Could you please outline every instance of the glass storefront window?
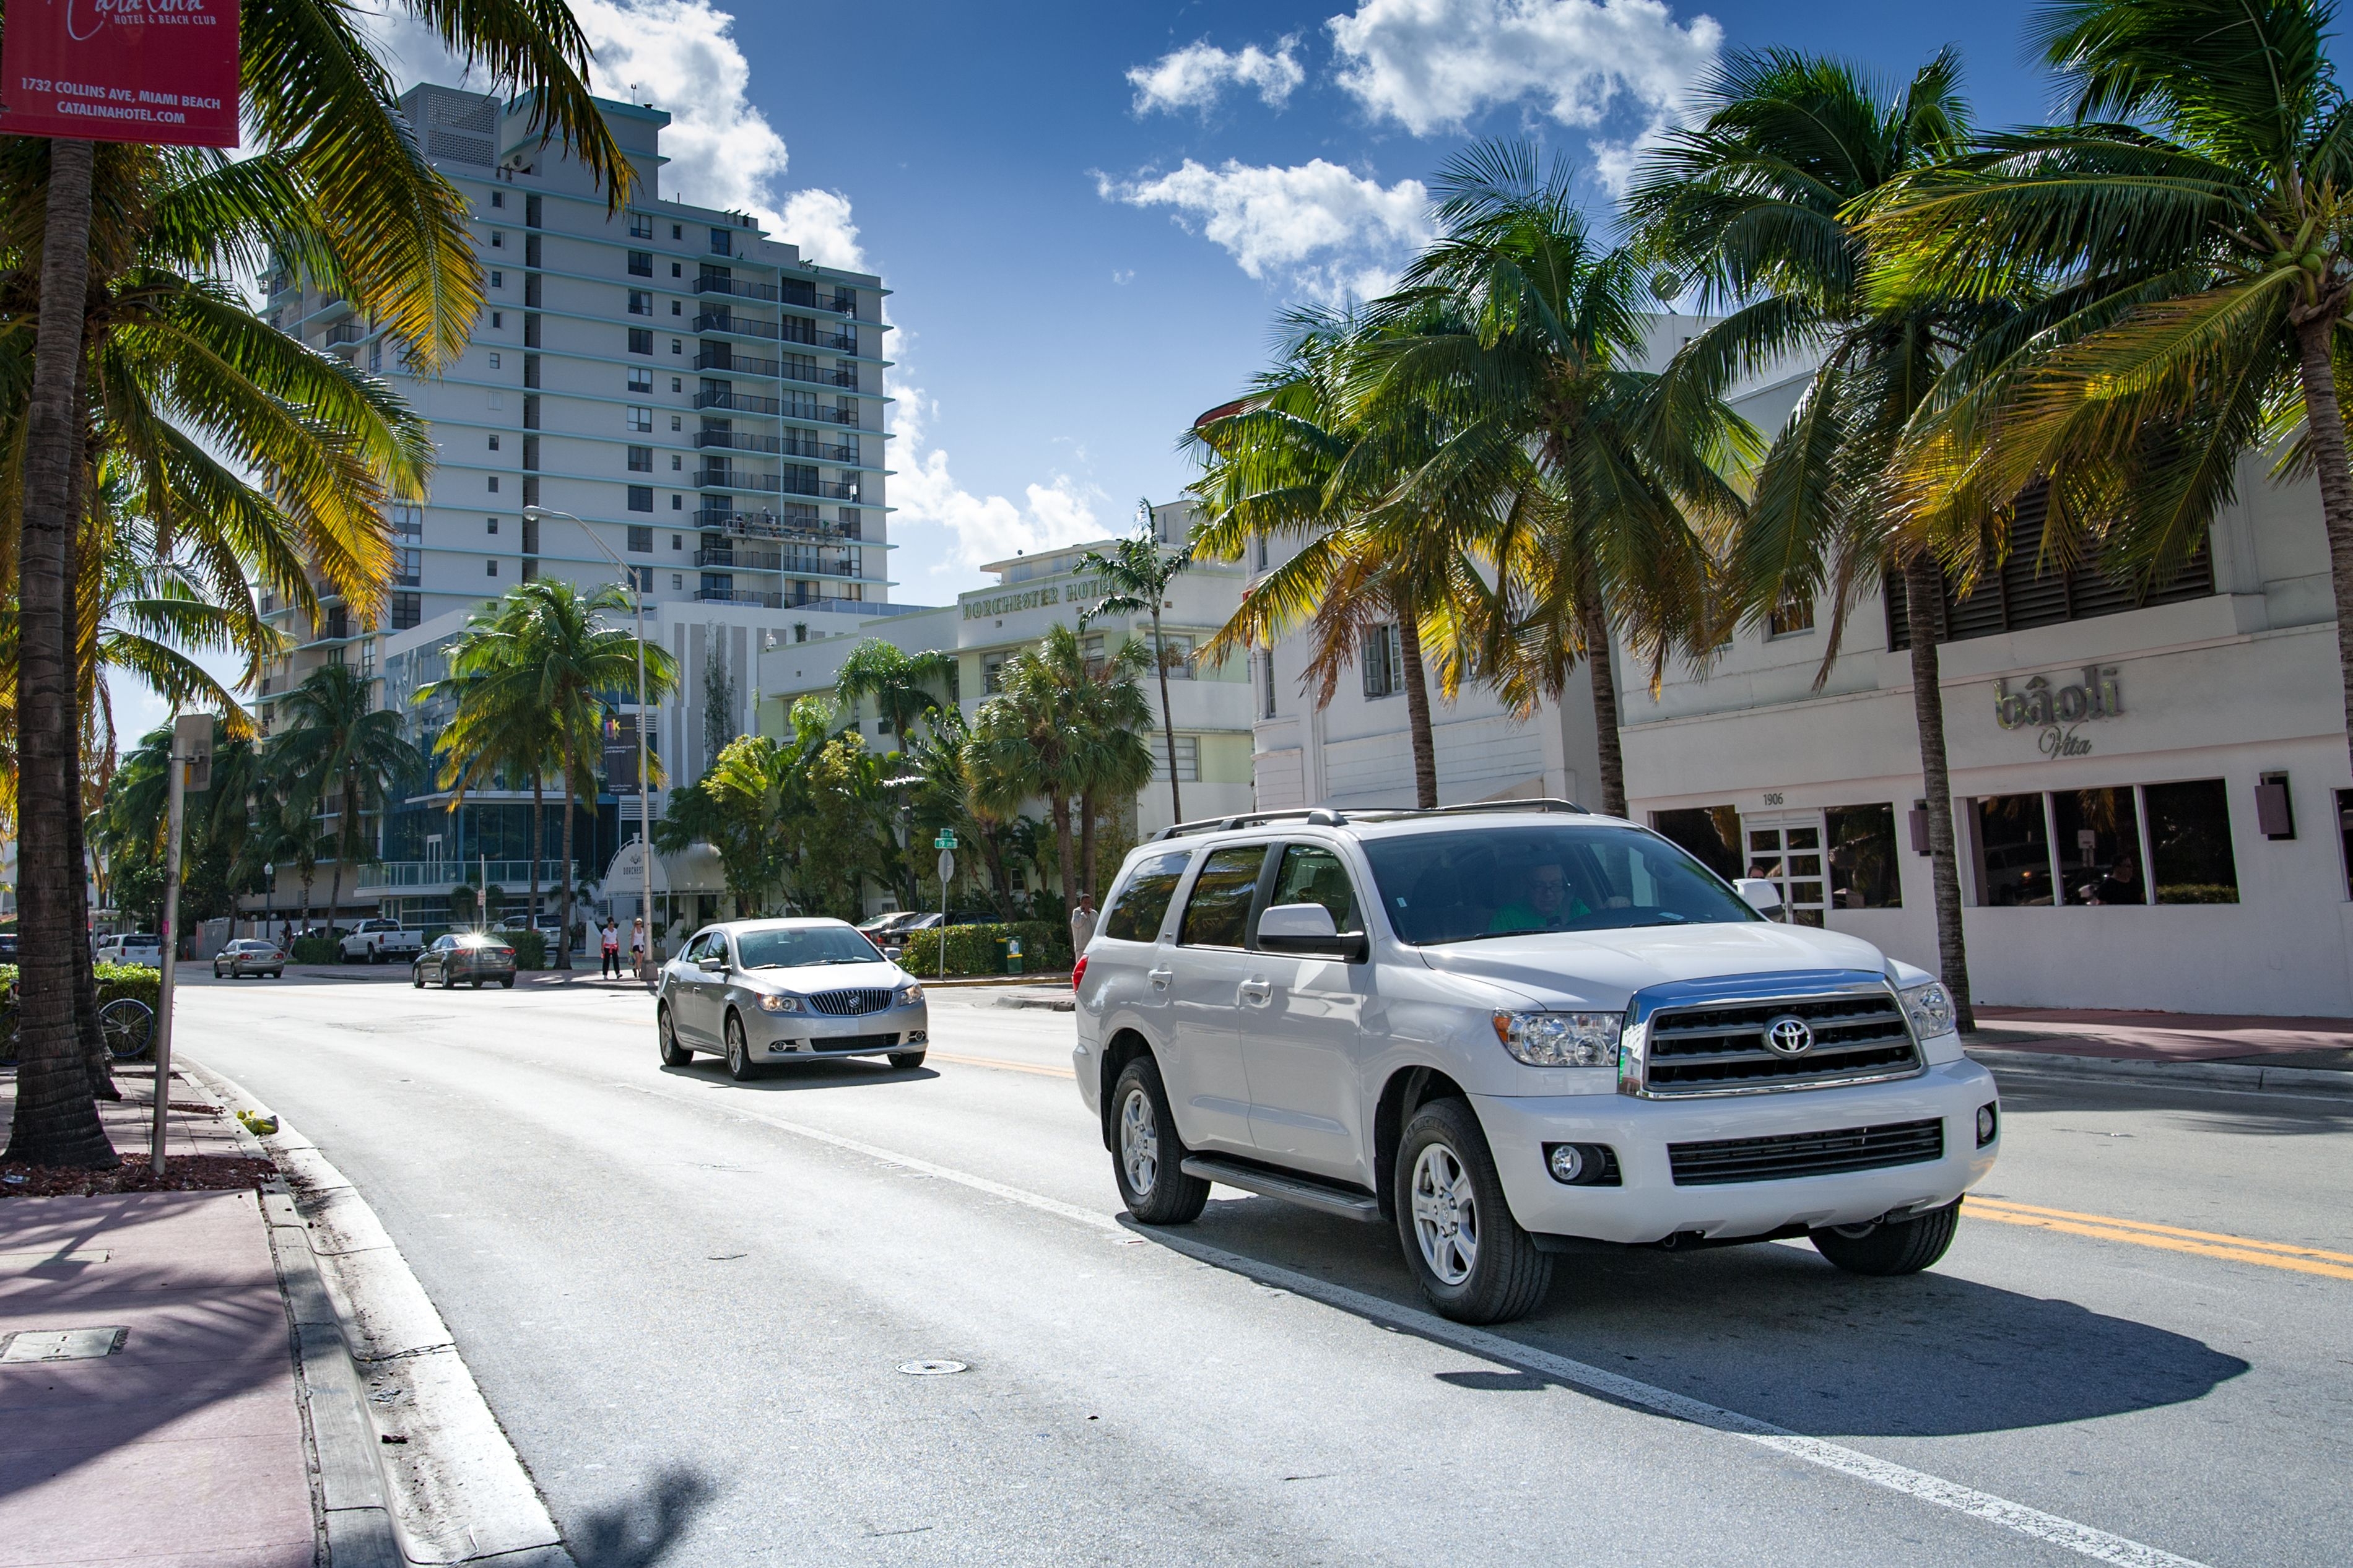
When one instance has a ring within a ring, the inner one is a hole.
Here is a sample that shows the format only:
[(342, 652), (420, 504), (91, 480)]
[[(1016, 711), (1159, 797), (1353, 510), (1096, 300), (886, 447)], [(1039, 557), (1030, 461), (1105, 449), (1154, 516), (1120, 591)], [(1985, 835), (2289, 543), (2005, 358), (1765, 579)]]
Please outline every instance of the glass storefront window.
[(1728, 882), (1743, 875), (1739, 848), (1740, 834), (1737, 808), (1728, 805), (1654, 812), (1649, 816), (1651, 828), (1692, 855)]
[(2049, 906), (2052, 900), (2050, 846), (2042, 795), (2037, 794), (1979, 798), (1976, 803), (1978, 903), (1995, 906)]
[(2156, 901), (2161, 904), (2235, 903), (2239, 900), (2225, 784), (2220, 779), (2144, 785)]
[(2147, 902), (2147, 883), (2141, 869), (2138, 817), (2132, 788), (2121, 787), (2054, 793), (2051, 797), (2058, 852), (2060, 885), (2066, 903), (2073, 905), (2139, 905)]
[(2353, 898), (2353, 791), (2337, 791), (2336, 799), (2339, 821), (2348, 898)]
[(1773, 880), (1780, 889), (1784, 906), (1778, 918), (1788, 922), (1816, 927), (1823, 926), (1827, 901), (1821, 827), (1811, 825), (1750, 826), (1746, 832), (1748, 863), (1745, 876)]
[(1902, 903), (1893, 804), (1832, 807), (1825, 813), (1832, 907), (1841, 909), (1900, 908)]

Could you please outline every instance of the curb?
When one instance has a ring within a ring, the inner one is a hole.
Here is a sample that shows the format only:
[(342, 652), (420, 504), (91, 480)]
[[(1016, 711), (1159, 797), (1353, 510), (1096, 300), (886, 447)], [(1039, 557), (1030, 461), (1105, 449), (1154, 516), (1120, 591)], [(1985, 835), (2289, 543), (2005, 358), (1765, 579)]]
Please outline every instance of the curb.
[(1031, 991), (1024, 993), (1009, 992), (991, 997), (992, 1004), (998, 1007), (1019, 1009), (1041, 1009), (1066, 1013), (1075, 1011), (1074, 993)]
[(944, 978), (930, 978), (908, 972), (928, 989), (946, 989), (1035, 986), (1043, 982), (1069, 983), (1069, 972), (1043, 972), (1020, 975), (989, 976), (962, 976)]
[(2271, 1068), (2224, 1062), (2169, 1062), (2110, 1058), (1967, 1046), (1966, 1055), (1991, 1069), (2022, 1074), (2169, 1087), (2197, 1086), (2250, 1091), (2353, 1097), (2353, 1072), (2328, 1069)]
[[(265, 1144), (237, 1123), (240, 1141), (300, 1176), (306, 1195), (298, 1199), (283, 1173), (262, 1198), (300, 1356), (307, 1431), (312, 1434), (334, 1568), (423, 1568), (493, 1559), (515, 1568), (575, 1568), (543, 1501), (468, 1372), (445, 1324), (364, 1199), (306, 1138), (282, 1121)], [(268, 1110), (234, 1081), (186, 1060), (174, 1065), (211, 1086), (227, 1105), (268, 1116)], [(387, 1433), (377, 1416), (396, 1412), (404, 1429)]]

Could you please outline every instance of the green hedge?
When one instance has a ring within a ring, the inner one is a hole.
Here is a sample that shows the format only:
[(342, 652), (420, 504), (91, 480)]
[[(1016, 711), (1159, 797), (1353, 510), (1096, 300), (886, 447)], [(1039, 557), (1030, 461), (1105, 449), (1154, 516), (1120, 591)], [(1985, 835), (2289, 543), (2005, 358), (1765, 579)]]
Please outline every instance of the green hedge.
[(546, 933), (536, 931), (509, 930), (492, 933), (514, 950), (518, 970), (543, 970), (546, 966), (548, 942)]
[[(1024, 973), (1067, 970), (1072, 963), (1068, 931), (1044, 920), (1015, 922), (961, 925), (944, 928), (948, 973), (964, 975), (1008, 973), (1007, 940), (1018, 938), (1023, 950), (1022, 967)], [(901, 965), (920, 978), (940, 974), (942, 930), (936, 929), (909, 932)]]
[(297, 937), (291, 946), (290, 956), (294, 963), (305, 964), (330, 964), (343, 963), (339, 939), (324, 936)]
[[(158, 1005), (160, 998), (160, 972), (141, 966), (101, 963), (93, 970), (100, 1006), (121, 997), (133, 997), (153, 1007)], [(0, 963), (0, 990), (12, 989), (17, 979), (17, 965)]]

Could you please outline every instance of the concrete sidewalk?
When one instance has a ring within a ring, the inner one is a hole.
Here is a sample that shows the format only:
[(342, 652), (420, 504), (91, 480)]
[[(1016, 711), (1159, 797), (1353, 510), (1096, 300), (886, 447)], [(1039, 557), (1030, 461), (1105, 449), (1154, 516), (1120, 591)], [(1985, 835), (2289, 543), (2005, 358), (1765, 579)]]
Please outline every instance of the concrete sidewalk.
[(1981, 1006), (1977, 1007), (1978, 1029), (1969, 1046), (2068, 1057), (2158, 1063), (2232, 1063), (2253, 1067), (2339, 1070), (2353, 1069), (2353, 1021), (2343, 1018), (2170, 1014), (2154, 1012)]

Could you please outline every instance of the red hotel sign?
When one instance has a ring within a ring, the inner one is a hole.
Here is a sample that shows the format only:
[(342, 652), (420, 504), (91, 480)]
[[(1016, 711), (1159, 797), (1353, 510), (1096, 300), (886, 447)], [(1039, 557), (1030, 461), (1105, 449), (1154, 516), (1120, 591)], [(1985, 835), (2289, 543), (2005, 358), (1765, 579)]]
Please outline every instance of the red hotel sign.
[(0, 133), (101, 141), (229, 147), (239, 143), (237, 0), (9, 0), (0, 53)]

